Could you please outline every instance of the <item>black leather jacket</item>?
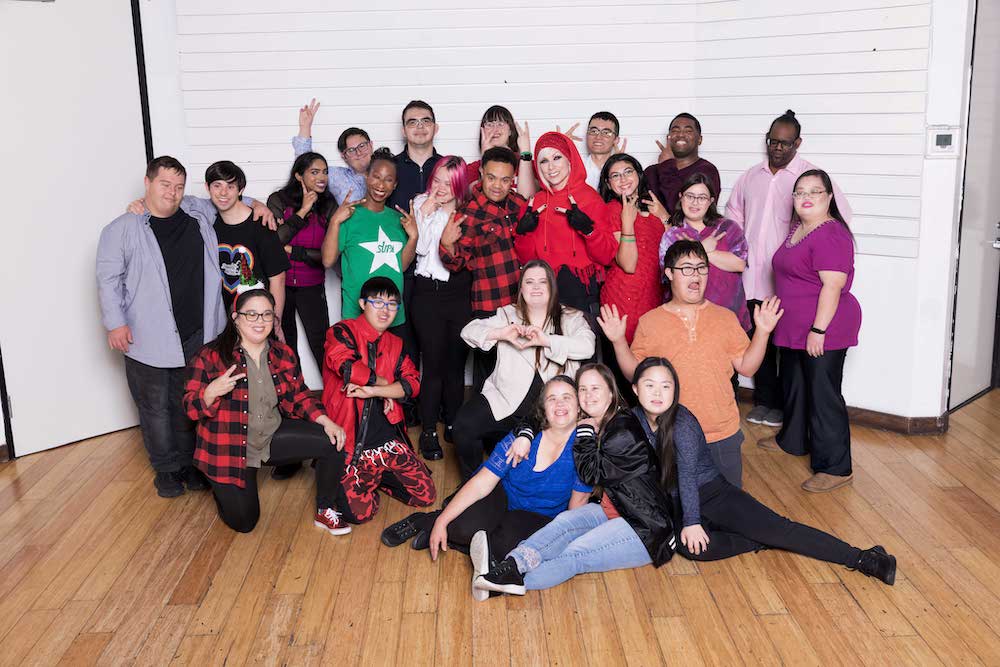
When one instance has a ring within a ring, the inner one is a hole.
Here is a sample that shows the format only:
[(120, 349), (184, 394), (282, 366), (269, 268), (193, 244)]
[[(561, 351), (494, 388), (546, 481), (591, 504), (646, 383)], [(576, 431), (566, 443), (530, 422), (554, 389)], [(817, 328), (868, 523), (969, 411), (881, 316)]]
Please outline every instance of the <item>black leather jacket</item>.
[(592, 427), (579, 426), (573, 452), (578, 473), (583, 483), (602, 486), (622, 518), (626, 520), (640, 538), (648, 552), (654, 566), (658, 567), (670, 560), (677, 545), (671, 516), (672, 500), (659, 484), (660, 470), (655, 451), (637, 417), (630, 412), (619, 412), (607, 424), (599, 442)]

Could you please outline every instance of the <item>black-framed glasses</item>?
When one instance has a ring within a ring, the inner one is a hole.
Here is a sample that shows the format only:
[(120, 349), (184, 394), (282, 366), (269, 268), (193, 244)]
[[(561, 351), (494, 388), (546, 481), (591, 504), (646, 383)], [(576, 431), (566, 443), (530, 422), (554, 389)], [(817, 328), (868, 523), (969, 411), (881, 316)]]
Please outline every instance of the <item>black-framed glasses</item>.
[(587, 134), (591, 136), (596, 136), (600, 135), (606, 138), (612, 138), (618, 135), (613, 129), (607, 128), (599, 128), (595, 126), (587, 129)]
[(371, 141), (367, 141), (360, 143), (353, 147), (345, 148), (344, 153), (353, 157), (367, 152), (371, 145)]
[(669, 268), (678, 271), (680, 271), (683, 276), (692, 276), (696, 273), (703, 276), (708, 274), (709, 270), (709, 266), (703, 263), (695, 266), (674, 266)]
[(367, 298), (365, 301), (377, 310), (388, 308), (389, 311), (397, 311), (400, 305), (397, 301), (389, 301), (382, 299)]
[(789, 141), (776, 139), (766, 136), (765, 139), (767, 147), (781, 147), (786, 150), (791, 149), (794, 145), (795, 141)]
[(434, 119), (429, 117), (424, 117), (420, 118), (414, 118), (408, 119), (405, 123), (406, 127), (411, 128), (416, 128), (425, 126), (429, 126), (434, 124)]
[(247, 322), (255, 322), (261, 319), (265, 322), (270, 322), (274, 320), (275, 316), (274, 311), (256, 312), (258, 311), (238, 311), (238, 314), (242, 316)]

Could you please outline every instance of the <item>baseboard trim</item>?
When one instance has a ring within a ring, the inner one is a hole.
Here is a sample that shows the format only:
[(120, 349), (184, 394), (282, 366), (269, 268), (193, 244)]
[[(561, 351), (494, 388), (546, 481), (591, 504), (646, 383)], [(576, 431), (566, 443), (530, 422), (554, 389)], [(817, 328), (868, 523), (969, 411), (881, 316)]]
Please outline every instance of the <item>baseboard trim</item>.
[[(907, 417), (848, 406), (849, 417), (852, 424), (890, 431), (908, 435), (940, 434), (948, 431), (949, 419), (949, 414), (945, 413), (938, 417)], [(740, 387), (738, 394), (740, 400), (745, 402), (752, 403), (753, 390), (748, 388)]]
[(7, 443), (0, 446), (0, 463), (8, 462), (10, 459), (10, 449)]

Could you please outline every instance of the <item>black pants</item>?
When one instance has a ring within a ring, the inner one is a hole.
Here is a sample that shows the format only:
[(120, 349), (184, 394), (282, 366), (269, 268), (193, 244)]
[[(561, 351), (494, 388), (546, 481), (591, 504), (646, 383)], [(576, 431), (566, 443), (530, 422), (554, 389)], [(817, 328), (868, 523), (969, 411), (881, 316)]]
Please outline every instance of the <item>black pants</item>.
[[(762, 406), (772, 409), (779, 409), (783, 405), (781, 380), (779, 374), (779, 355), (778, 348), (773, 344), (772, 337), (769, 336), (762, 364), (753, 377), (754, 385), (753, 401), (755, 406)], [(753, 312), (762, 302), (758, 300), (748, 300), (747, 304), (751, 315), (751, 328), (748, 333), (751, 339), (755, 331), (755, 326), (752, 319)]]
[(678, 553), (691, 560), (706, 561), (718, 560), (765, 548), (775, 548), (850, 567), (856, 566), (860, 550), (827, 533), (781, 516), (745, 492), (733, 486), (720, 477), (703, 485), (699, 490), (702, 526), (709, 537), (708, 548), (697, 555), (691, 554), (678, 538)]
[[(564, 266), (559, 269), (556, 278), (560, 303), (581, 311), (595, 335), (595, 341), (601, 341), (603, 334), (597, 322), (597, 317), (600, 312), (600, 284), (595, 276), (590, 279), (589, 283), (584, 284), (568, 267)], [(582, 363), (602, 361), (602, 348), (601, 344), (596, 344), (594, 353), (590, 359), (580, 361)]]
[(525, 510), (508, 510), (508, 499), (502, 485), (499, 482), (491, 493), (470, 506), (448, 525), (448, 542), (466, 551), (474, 534), (480, 530), (487, 532), (490, 551), (494, 559), (501, 560), (522, 541), (549, 523), (553, 518)]
[[(195, 423), (187, 417), (182, 405), (182, 398), (187, 375), (186, 367), (158, 368), (144, 364), (125, 356), (126, 377), (130, 392), (138, 410), (143, 441), (149, 457), (151, 466), (156, 472), (174, 472), (192, 464), (195, 445)], [(194, 357), (203, 345), (203, 332), (199, 330), (181, 342), (185, 363)]]
[(513, 414), (500, 420), (495, 418), (487, 400), (480, 394), (476, 394), (459, 409), (454, 425), (455, 445), (463, 482), (469, 480), (482, 463), (484, 452), (492, 450), (498, 442), (517, 426), (519, 422), (531, 412), (543, 385), (537, 373), (527, 394)]
[[(486, 380), (492, 373), (496, 366), (497, 350), (497, 346), (495, 346), (488, 351), (484, 351), (475, 347), (472, 352), (473, 393), (477, 394), (481, 392)], [(495, 314), (495, 312), (483, 311), (473, 311), (471, 319), (480, 319), (487, 318)]]
[(415, 278), (412, 314), (419, 311), (419, 317), (414, 320), (422, 360), (421, 383), (418, 402), (423, 430), (434, 430), (440, 414), (447, 424), (453, 424), (464, 397), (464, 375), (468, 349), (461, 337), (461, 331), (471, 318), (470, 292), (471, 276), (467, 271), (455, 273), (445, 282), (419, 276)]
[(393, 330), (402, 339), (404, 353), (409, 356), (415, 367), (419, 369), (421, 361), (420, 350), (418, 345), (415, 324), (421, 315), (413, 310), (413, 299), (415, 287), (415, 276), (413, 272), (413, 264), (403, 275), (403, 289), (402, 296), (406, 321)]
[[(344, 455), (332, 444), (321, 426), (316, 423), (293, 419), (283, 419), (271, 440), (270, 459), (264, 463), (271, 466), (292, 463), (314, 458), (316, 462), (316, 504), (318, 509), (332, 508), (340, 512), (345, 505), (341, 483), (344, 469)], [(259, 520), (260, 510), (257, 482), (258, 469), (247, 467), (246, 472), (246, 487), (210, 481), (220, 517), (226, 525), (239, 533), (251, 532)]]
[(283, 310), (281, 325), (286, 342), (298, 355), (296, 313), (301, 318), (308, 345), (318, 367), (322, 370), (323, 365), (325, 338), (330, 325), (325, 288), (324, 284), (308, 287), (285, 286), (285, 304)]
[(785, 451), (795, 455), (811, 454), (811, 470), (844, 477), (852, 473), (849, 420), (846, 404), (841, 389), (844, 364), (847, 350), (827, 350), (819, 357), (810, 357), (806, 351), (781, 348), (781, 372), (784, 394), (784, 423), (776, 438), (778, 443)]

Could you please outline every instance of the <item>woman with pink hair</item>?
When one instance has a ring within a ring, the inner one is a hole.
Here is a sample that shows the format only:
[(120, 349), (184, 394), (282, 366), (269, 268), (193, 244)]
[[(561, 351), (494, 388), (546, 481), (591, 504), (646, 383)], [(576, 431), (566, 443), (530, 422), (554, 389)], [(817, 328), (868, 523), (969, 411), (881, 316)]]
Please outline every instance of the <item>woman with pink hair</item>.
[(464, 396), (464, 371), (468, 349), (460, 338), (461, 331), (471, 318), (471, 274), (465, 270), (452, 273), (442, 264), (439, 251), (441, 235), (447, 225), (454, 222), (457, 210), (469, 200), (470, 190), (467, 165), (461, 157), (444, 156), (435, 164), (426, 191), (413, 199), (413, 209), (419, 233), (416, 251), (415, 279), (412, 306), (413, 325), (417, 335), (423, 367), (419, 409), (423, 430), (420, 439), (420, 450), (426, 460), (442, 459), (443, 454), (437, 433), (438, 416), (443, 412), (446, 438), (450, 438), (450, 430)]

